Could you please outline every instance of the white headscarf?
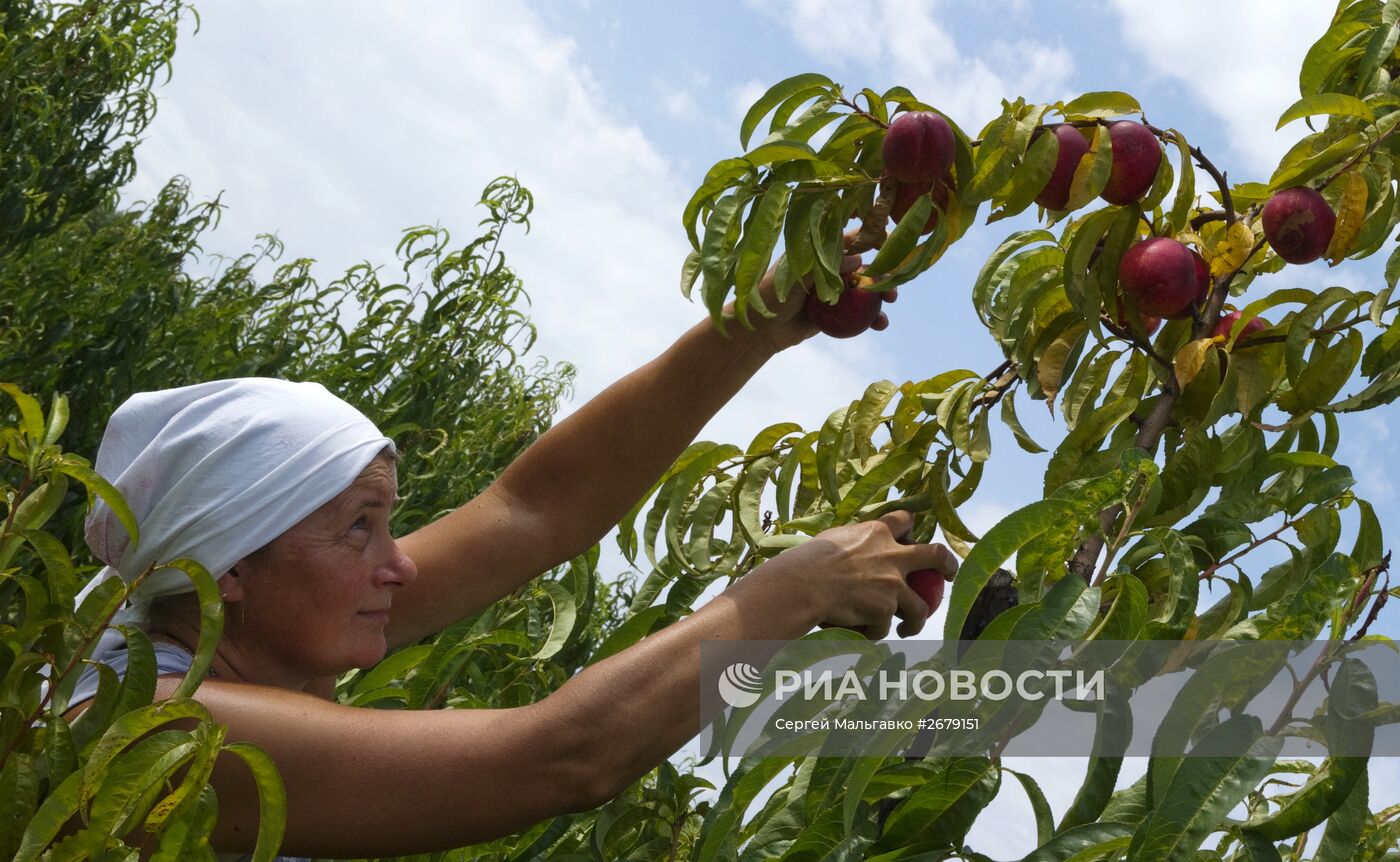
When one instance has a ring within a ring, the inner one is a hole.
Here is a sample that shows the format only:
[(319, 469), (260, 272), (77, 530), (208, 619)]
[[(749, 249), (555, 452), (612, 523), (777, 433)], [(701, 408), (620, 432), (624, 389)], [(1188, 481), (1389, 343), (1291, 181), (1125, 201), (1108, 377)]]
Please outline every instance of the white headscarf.
[[(118, 577), (129, 583), (154, 563), (191, 556), (218, 579), (245, 556), (263, 547), (347, 488), (381, 451), (395, 446), (367, 417), (317, 383), (261, 378), (239, 378), (133, 395), (112, 414), (100, 445), (94, 469), (121, 492), (137, 521), (140, 543), (134, 544), (108, 505), (98, 501), (87, 516), (85, 535), (88, 546), (107, 565), (76, 597), (77, 604), (100, 583)], [(112, 624), (145, 624), (151, 600), (194, 590), (185, 573), (167, 569), (145, 579)], [(93, 656), (98, 661), (124, 641), (118, 631), (108, 629)]]

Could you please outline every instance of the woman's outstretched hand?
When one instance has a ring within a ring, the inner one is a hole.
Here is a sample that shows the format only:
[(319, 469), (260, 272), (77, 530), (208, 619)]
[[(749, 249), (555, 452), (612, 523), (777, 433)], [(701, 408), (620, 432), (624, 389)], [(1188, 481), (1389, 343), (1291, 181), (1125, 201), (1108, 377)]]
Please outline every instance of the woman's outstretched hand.
[[(810, 275), (792, 288), (784, 302), (778, 303), (775, 278), (776, 262), (759, 281), (757, 291), (765, 306), (775, 314), (771, 318), (763, 316), (756, 308), (750, 307), (748, 317), (756, 333), (769, 342), (775, 352), (791, 347), (818, 333), (818, 327), (808, 318), (804, 308), (813, 283)], [(843, 280), (848, 280), (859, 272), (864, 262), (859, 255), (845, 254), (840, 269)], [(888, 327), (889, 320), (885, 312), (881, 310), (869, 328), (879, 331)], [(724, 310), (724, 315), (731, 328), (743, 329), (743, 325), (735, 319), (732, 301)], [(859, 231), (853, 230), (846, 233), (844, 240), (845, 247), (849, 250)], [(894, 302), (897, 298), (897, 290), (891, 289), (882, 294), (883, 302)]]
[(856, 629), (872, 640), (887, 637), (896, 616), (902, 621), (898, 631), (903, 637), (919, 633), (933, 610), (907, 582), (909, 572), (932, 569), (950, 580), (957, 573), (957, 560), (950, 550), (941, 544), (906, 543), (914, 522), (912, 514), (898, 510), (871, 521), (844, 525), (823, 531), (808, 542), (786, 551), (759, 569), (772, 565), (782, 570), (781, 576), (790, 579), (792, 589), (808, 591), (816, 600), (822, 625)]

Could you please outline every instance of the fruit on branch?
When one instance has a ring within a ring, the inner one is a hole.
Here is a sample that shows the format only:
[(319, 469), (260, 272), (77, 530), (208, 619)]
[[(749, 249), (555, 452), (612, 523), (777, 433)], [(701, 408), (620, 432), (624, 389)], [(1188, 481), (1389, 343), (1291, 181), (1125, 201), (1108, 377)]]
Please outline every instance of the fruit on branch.
[(1188, 247), (1193, 259), (1198, 284), (1197, 293), (1193, 300), (1182, 309), (1174, 313), (1164, 316), (1168, 319), (1188, 319), (1192, 317), (1194, 308), (1199, 307), (1208, 297), (1213, 284), (1209, 270), (1209, 266), (1199, 252)]
[(856, 287), (849, 282), (835, 304), (827, 304), (820, 299), (815, 291), (809, 292), (805, 302), (806, 317), (817, 326), (820, 331), (829, 336), (839, 338), (849, 338), (860, 334), (873, 325), (880, 313), (883, 300), (881, 293)]
[(1280, 191), (1271, 196), (1263, 209), (1263, 225), (1265, 237), (1276, 253), (1288, 263), (1303, 264), (1319, 259), (1326, 251), (1336, 226), (1336, 214), (1318, 191), (1308, 187), (1295, 187)]
[[(1120, 295), (1117, 299), (1117, 311), (1112, 320), (1121, 328), (1132, 329), (1129, 325), (1129, 316), (1124, 305), (1122, 297)], [(1143, 329), (1149, 336), (1156, 332), (1163, 320), (1157, 316), (1143, 314), (1139, 315)]]
[(1079, 129), (1069, 124), (1059, 124), (1048, 130), (1058, 139), (1059, 147), (1056, 162), (1049, 181), (1035, 199), (1036, 203), (1047, 209), (1056, 210), (1063, 210), (1068, 202), (1072, 180), (1081, 159), (1089, 150), (1089, 144)]
[[(1241, 311), (1231, 311), (1221, 316), (1212, 334), (1217, 337), (1228, 341), (1233, 326), (1242, 316)], [(1266, 320), (1260, 317), (1255, 317), (1245, 324), (1237, 340), (1243, 339), (1252, 333), (1267, 329), (1271, 324)]]
[(932, 569), (910, 571), (906, 577), (907, 584), (927, 603), (930, 616), (941, 604), (945, 590), (946, 579), (942, 574)]
[(1130, 121), (1118, 121), (1108, 126), (1112, 152), (1112, 161), (1109, 179), (1101, 195), (1102, 200), (1115, 205), (1125, 205), (1135, 202), (1148, 192), (1154, 182), (1162, 157), (1162, 151), (1158, 138), (1145, 125)]
[(1124, 254), (1119, 267), (1119, 279), (1122, 290), (1132, 297), (1137, 308), (1145, 316), (1164, 316), (1177, 313), (1190, 304), (1199, 291), (1198, 271), (1190, 249), (1172, 238), (1155, 237), (1137, 243)]
[(932, 112), (906, 112), (895, 118), (886, 132), (882, 149), (886, 172), (900, 183), (924, 183), (931, 182), (947, 173), (951, 168), (956, 145), (951, 125), (941, 116)]
[(921, 231), (921, 235), (931, 233), (937, 225), (940, 210), (947, 207), (953, 182), (951, 174), (945, 172), (939, 180), (916, 183), (906, 183), (891, 179), (885, 181), (893, 184), (892, 188), (894, 193), (890, 214), (895, 224), (900, 221), (920, 196), (931, 194), (935, 206)]

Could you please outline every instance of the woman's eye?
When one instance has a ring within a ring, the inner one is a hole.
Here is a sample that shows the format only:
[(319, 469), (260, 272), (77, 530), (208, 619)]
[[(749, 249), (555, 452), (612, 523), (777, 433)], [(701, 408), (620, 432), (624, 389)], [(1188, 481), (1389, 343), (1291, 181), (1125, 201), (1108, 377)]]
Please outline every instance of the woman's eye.
[(368, 525), (367, 518), (362, 516), (356, 521), (352, 527), (352, 529), (367, 529)]

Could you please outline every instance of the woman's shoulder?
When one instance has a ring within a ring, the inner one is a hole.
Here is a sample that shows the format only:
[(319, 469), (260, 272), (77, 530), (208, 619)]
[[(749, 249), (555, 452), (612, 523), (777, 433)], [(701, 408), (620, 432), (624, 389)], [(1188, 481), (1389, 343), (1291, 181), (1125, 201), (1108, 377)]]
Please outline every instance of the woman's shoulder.
[[(95, 697), (100, 685), (101, 673), (98, 664), (108, 666), (120, 678), (124, 678), (128, 668), (130, 656), (127, 648), (123, 645), (108, 652), (94, 662), (87, 665), (81, 670), (73, 691), (69, 698), (69, 709), (83, 704)], [(158, 640), (152, 642), (157, 675), (176, 674), (183, 675), (191, 666), (194, 658), (189, 651), (176, 644)]]

